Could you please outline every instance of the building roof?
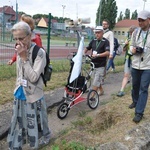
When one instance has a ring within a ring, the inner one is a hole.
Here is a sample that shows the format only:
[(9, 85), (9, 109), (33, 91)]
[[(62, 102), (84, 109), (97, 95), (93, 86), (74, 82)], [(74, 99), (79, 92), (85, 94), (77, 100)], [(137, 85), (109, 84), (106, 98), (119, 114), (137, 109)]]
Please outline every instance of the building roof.
[(5, 14), (15, 15), (15, 10), (14, 12), (13, 7), (7, 6), (2, 6), (4, 7), (0, 7), (0, 12), (3, 13), (3, 10)]
[[(16, 21), (16, 14), (14, 15), (7, 20), (9, 21)], [(18, 22), (20, 19), (21, 17), (22, 16), (18, 14)]]
[(115, 27), (121, 28), (126, 27), (124, 28), (128, 28), (133, 25), (134, 25), (138, 27), (139, 25), (137, 20), (125, 19), (126, 20), (122, 20), (116, 23)]
[[(51, 23), (56, 23), (59, 22), (55, 19), (51, 19)], [(49, 22), (48, 18), (43, 18), (48, 25), (48, 20)]]

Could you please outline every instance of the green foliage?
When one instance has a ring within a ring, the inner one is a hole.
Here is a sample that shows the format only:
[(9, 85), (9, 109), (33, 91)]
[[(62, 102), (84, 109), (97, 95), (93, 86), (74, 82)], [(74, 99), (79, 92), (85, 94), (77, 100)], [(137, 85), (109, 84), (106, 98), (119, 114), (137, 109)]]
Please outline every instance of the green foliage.
[(137, 10), (135, 10), (132, 14), (131, 19), (136, 20), (137, 20), (137, 16), (138, 16)]
[[(63, 22), (68, 19), (70, 18), (67, 18), (59, 17), (51, 15), (51, 19), (57, 20), (59, 23)], [(34, 16), (33, 14), (33, 19), (41, 19), (43, 17), (44, 18), (48, 18), (49, 15), (47, 14), (35, 14)]]
[(130, 10), (127, 8), (125, 11), (125, 15), (124, 19), (130, 19)]
[(118, 22), (122, 20), (123, 20), (123, 15), (121, 10), (118, 20)]
[(116, 1), (114, 0), (101, 0), (97, 11), (96, 18), (96, 23), (97, 25), (101, 25), (103, 20), (106, 19), (108, 19), (110, 23), (110, 29), (113, 29), (115, 25), (116, 22), (114, 21), (116, 20), (118, 7), (116, 5)]
[(121, 11), (119, 16), (117, 20), (118, 21), (120, 21), (124, 19), (129, 19), (132, 18), (130, 19), (136, 20), (138, 15), (137, 10), (135, 10), (132, 14), (130, 18), (130, 12), (130, 11), (127, 7), (123, 16), (122, 12), (123, 11)]

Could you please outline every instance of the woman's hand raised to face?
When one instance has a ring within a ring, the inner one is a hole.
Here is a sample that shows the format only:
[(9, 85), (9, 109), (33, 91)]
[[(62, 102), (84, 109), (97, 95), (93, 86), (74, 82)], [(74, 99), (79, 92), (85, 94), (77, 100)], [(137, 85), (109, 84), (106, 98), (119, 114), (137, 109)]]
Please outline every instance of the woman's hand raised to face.
[(27, 46), (23, 44), (23, 43), (19, 41), (20, 42), (16, 45), (15, 49), (16, 51), (23, 61), (27, 60)]

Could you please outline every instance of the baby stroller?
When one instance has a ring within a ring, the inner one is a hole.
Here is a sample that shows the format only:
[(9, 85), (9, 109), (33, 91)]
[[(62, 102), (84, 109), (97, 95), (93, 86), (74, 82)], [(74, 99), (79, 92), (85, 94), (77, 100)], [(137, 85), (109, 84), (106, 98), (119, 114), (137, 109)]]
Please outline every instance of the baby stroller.
[[(91, 57), (88, 55), (87, 54), (84, 58), (84, 59), (82, 62), (81, 71), (79, 75), (75, 80), (70, 83), (69, 80), (70, 79), (74, 64), (74, 63), (71, 58), (70, 61), (70, 66), (71, 66), (68, 78), (68, 82), (65, 88), (64, 94), (63, 101), (60, 105), (57, 110), (57, 114), (58, 118), (63, 119), (66, 117), (70, 109), (71, 108), (77, 104), (84, 101), (87, 101), (88, 106), (92, 109), (96, 109), (98, 107), (99, 101), (99, 96), (96, 90), (90, 90), (91, 82), (91, 76), (94, 69), (94, 65), (91, 61)], [(72, 53), (73, 57), (72, 57), (73, 59), (76, 54), (76, 53)], [(87, 95), (87, 96), (85, 95), (86, 93)]]

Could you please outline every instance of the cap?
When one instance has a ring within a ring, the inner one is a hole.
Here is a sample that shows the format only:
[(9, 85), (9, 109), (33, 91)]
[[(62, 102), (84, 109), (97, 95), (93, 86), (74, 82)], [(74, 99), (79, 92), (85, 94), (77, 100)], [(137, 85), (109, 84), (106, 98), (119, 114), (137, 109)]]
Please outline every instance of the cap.
[(94, 30), (94, 32), (103, 31), (104, 31), (103, 26), (97, 26)]
[(144, 10), (140, 12), (139, 11), (138, 18), (140, 18), (145, 20), (149, 18), (150, 18), (150, 12), (145, 10)]

